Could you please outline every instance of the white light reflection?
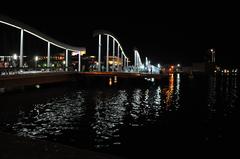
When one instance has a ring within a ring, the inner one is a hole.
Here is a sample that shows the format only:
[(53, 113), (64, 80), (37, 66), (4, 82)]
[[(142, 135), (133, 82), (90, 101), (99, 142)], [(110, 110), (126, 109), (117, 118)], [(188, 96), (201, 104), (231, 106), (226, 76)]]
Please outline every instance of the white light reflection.
[[(133, 119), (133, 121), (135, 121), (139, 118), (140, 112), (141, 101), (142, 95), (141, 89), (135, 89), (133, 93), (132, 101), (131, 105), (132, 103), (132, 110), (130, 112), (131, 116)], [(133, 123), (134, 126), (136, 123)]]
[(212, 118), (214, 112), (216, 112), (216, 97), (217, 99), (216, 94), (216, 76), (211, 76), (210, 78), (209, 76), (209, 80), (208, 95), (208, 108), (210, 112), (209, 117), (210, 118)]
[(56, 98), (43, 104), (36, 104), (34, 108), (28, 113), (19, 113), (19, 117), (18, 122), (13, 125), (12, 129), (16, 131), (19, 136), (25, 136), (33, 138), (46, 138), (49, 136), (57, 136), (62, 134), (62, 131), (71, 130), (78, 126), (79, 122), (83, 119), (83, 115), (85, 114), (85, 108), (83, 105), (84, 99), (81, 92), (77, 92), (76, 95), (67, 96), (60, 98)]
[(180, 74), (179, 73), (177, 74), (176, 83), (175, 98), (175, 107), (177, 110), (180, 106), (179, 99), (180, 101)]
[(105, 97), (104, 98), (100, 96), (101, 94), (97, 95), (96, 106), (95, 111), (96, 109), (95, 117), (95, 121), (91, 126), (94, 131), (96, 136), (95, 139), (95, 144), (96, 148), (105, 148), (110, 146), (111, 145), (117, 145), (121, 144), (121, 142), (119, 138), (119, 127), (124, 124), (123, 123), (123, 116), (124, 118), (126, 108), (125, 107), (127, 100), (127, 96), (126, 91), (119, 90), (118, 92), (114, 94), (110, 94)]

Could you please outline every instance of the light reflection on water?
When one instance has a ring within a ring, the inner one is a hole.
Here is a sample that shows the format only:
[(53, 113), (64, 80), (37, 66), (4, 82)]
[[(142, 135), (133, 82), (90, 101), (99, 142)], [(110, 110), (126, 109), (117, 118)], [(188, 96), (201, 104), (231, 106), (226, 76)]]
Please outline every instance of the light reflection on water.
[[(195, 93), (202, 94), (206, 94), (206, 99), (202, 99), (207, 106), (207, 120), (205, 120), (209, 126), (220, 133), (218, 129), (222, 129), (223, 118), (230, 118), (239, 102), (239, 80), (237, 76), (224, 76), (218, 77), (214, 76), (210, 76), (206, 83), (197, 83), (192, 87), (184, 87), (192, 84), (190, 83), (196, 79), (189, 81), (182, 78), (182, 75), (177, 74), (175, 75), (170, 75), (166, 83), (161, 83), (157, 85), (128, 88), (121, 88), (117, 89), (112, 86), (103, 90), (95, 89), (80, 89), (69, 92), (62, 96), (55, 97), (43, 102), (35, 103), (30, 111), (19, 111), (18, 118), (11, 127), (14, 132), (20, 136), (27, 136), (32, 138), (49, 139), (54, 138), (58, 141), (59, 138), (66, 138), (66, 142), (70, 137), (72, 141), (78, 143), (82, 142), (86, 136), (90, 136), (90, 145), (86, 145), (82, 148), (98, 149), (100, 150), (123, 145), (123, 139), (121, 131), (124, 127), (139, 128), (160, 123), (169, 113), (182, 111), (186, 104), (192, 109), (198, 110), (196, 102), (202, 101), (192, 101), (188, 98), (194, 97)], [(190, 94), (184, 102), (182, 98), (185, 92)], [(197, 92), (202, 87), (207, 89), (202, 92)], [(191, 120), (184, 120), (184, 122), (191, 122)], [(80, 136), (71, 136), (74, 133)], [(199, 104), (202, 110), (204, 106)], [(209, 139), (212, 136), (206, 135)], [(189, 115), (187, 113), (183, 115)]]
[(219, 143), (223, 143), (224, 141), (228, 141), (228, 142), (232, 140), (231, 137), (233, 137), (237, 142), (237, 136), (239, 136), (234, 134), (238, 131), (235, 130), (236, 126), (235, 125), (237, 121), (235, 120), (236, 116), (240, 116), (237, 113), (239, 108), (237, 107), (239, 104), (239, 89), (238, 87), (239, 83), (237, 82), (239, 77), (237, 76), (210, 76), (208, 82), (209, 85), (208, 90), (208, 116), (207, 125), (210, 129), (205, 138), (206, 141), (218, 141)]
[(18, 121), (14, 124), (12, 128), (16, 131), (18, 135), (23, 136), (28, 136), (34, 138), (46, 138), (50, 135), (60, 135), (64, 132), (61, 131), (75, 129), (78, 121), (81, 121), (82, 116), (84, 116), (85, 108), (83, 105), (84, 100), (82, 96), (82, 92), (76, 92), (76, 95), (72, 96), (65, 96), (61, 98), (55, 98), (43, 104), (37, 104), (33, 105), (33, 109), (27, 113), (20, 111)]
[[(122, 145), (120, 129), (124, 126), (140, 127), (147, 124), (157, 122), (168, 110), (177, 110), (180, 106), (180, 96), (181, 92), (180, 87), (180, 77), (178, 74), (175, 78), (172, 74), (167, 85), (159, 85), (141, 88), (121, 89), (107, 89), (102, 91), (96, 90), (81, 90), (83, 89), (66, 94), (62, 97), (53, 98), (43, 103), (34, 104), (32, 110), (28, 112), (19, 111), (18, 120), (12, 125), (12, 129), (20, 136), (27, 136), (33, 138), (45, 139), (64, 136), (64, 137), (68, 136), (67, 132), (79, 131), (80, 127), (84, 126), (90, 128), (87, 132), (93, 137), (91, 138), (92, 148), (102, 149), (110, 147), (114, 145)], [(90, 108), (87, 108), (92, 106), (91, 113), (88, 112)], [(88, 97), (94, 94), (95, 97)], [(73, 136), (69, 136), (72, 141)], [(82, 139), (79, 136), (77, 140)]]
[(119, 139), (119, 129), (123, 123), (126, 108), (127, 102), (127, 95), (126, 91), (122, 90), (120, 90), (114, 94), (110, 97), (101, 97), (101, 95), (97, 95), (95, 110), (96, 112), (94, 116), (95, 121), (93, 122), (91, 126), (93, 130), (95, 133), (95, 140), (94, 138), (96, 148), (101, 148), (108, 147), (112, 144), (121, 144), (121, 142)]

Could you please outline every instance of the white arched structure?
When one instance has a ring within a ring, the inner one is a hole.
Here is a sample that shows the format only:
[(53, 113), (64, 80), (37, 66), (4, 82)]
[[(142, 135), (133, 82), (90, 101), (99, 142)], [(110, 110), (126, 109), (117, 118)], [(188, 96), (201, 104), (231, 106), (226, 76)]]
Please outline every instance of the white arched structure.
[(50, 67), (50, 56), (51, 54), (50, 49), (51, 45), (53, 45), (66, 50), (66, 60), (65, 65), (67, 69), (68, 65), (68, 52), (71, 51), (75, 52), (75, 53), (79, 54), (79, 62), (78, 71), (80, 71), (80, 62), (81, 54), (85, 54), (86, 53), (86, 49), (83, 47), (76, 47), (65, 44), (54, 39), (36, 30), (29, 26), (17, 21), (10, 18), (4, 16), (0, 16), (0, 23), (7, 25), (20, 30), (21, 34), (20, 35), (20, 50), (19, 61), (20, 67), (23, 67), (23, 54), (24, 54), (23, 50), (23, 46), (24, 40), (23, 41), (24, 32), (28, 33), (46, 42), (47, 44), (48, 49), (47, 50), (47, 66)]
[(137, 72), (142, 69), (144, 69), (144, 64), (142, 63), (140, 55), (137, 49), (134, 49), (134, 66)]
[[(113, 49), (112, 56), (113, 56), (112, 60), (113, 64), (112, 71), (116, 70), (115, 69), (115, 63), (114, 59), (116, 55), (115, 54), (115, 44), (117, 44), (117, 59), (120, 59), (121, 57), (121, 63), (123, 67), (123, 69), (126, 69), (128, 66), (128, 58), (124, 52), (124, 51), (118, 39), (111, 33), (107, 31), (101, 30), (97, 30), (99, 31), (95, 31), (93, 35), (94, 37), (98, 36), (98, 71), (101, 71), (101, 51), (102, 39), (102, 35), (105, 36), (107, 36), (107, 43), (106, 60), (106, 72), (110, 71), (109, 70), (109, 38), (112, 38), (113, 42)], [(119, 72), (119, 62), (117, 62), (117, 69)]]

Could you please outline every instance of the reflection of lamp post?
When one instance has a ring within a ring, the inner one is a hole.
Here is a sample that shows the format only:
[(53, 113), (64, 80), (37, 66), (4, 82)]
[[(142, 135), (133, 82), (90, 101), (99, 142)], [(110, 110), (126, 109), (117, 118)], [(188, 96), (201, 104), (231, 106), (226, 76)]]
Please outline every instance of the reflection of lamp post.
[(34, 58), (35, 62), (35, 68), (37, 68), (37, 63), (39, 59), (38, 56), (35, 56), (35, 60)]
[(177, 68), (176, 71), (179, 72), (180, 72), (180, 69), (181, 65), (179, 64), (177, 64)]

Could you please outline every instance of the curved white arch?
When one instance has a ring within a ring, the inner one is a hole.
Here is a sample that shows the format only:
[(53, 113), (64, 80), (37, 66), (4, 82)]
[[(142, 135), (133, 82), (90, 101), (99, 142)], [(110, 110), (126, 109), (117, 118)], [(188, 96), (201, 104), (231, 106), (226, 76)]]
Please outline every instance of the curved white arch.
[(16, 28), (28, 33), (42, 40), (60, 48), (65, 49), (71, 51), (85, 51), (87, 50), (83, 47), (77, 47), (66, 44), (58, 41), (46, 35), (31, 27), (27, 25), (15, 20), (8, 17), (2, 16), (0, 14), (0, 23)]
[(93, 35), (94, 37), (100, 34), (101, 35), (105, 35), (110, 37), (116, 41), (119, 46), (121, 51), (125, 58), (127, 58), (127, 57), (119, 41), (116, 37), (117, 36), (112, 35), (114, 34), (108, 31), (102, 30), (98, 30), (96, 31), (95, 31)]
[(139, 67), (143, 66), (143, 63), (142, 63), (140, 55), (137, 49), (134, 49), (134, 63), (135, 67)]
[[(116, 42), (118, 46), (117, 54), (118, 60), (120, 57), (119, 55), (121, 54), (121, 59), (123, 67), (123, 69), (124, 69), (128, 68), (128, 64), (129, 60), (124, 51), (118, 39), (111, 33), (107, 31), (103, 30), (98, 30), (93, 33), (94, 38), (96, 36), (100, 37), (99, 38), (98, 51), (98, 63), (101, 63), (101, 37), (102, 35), (107, 36), (107, 47), (106, 64), (106, 70), (108, 73), (109, 69), (109, 61), (108, 63), (109, 57), (109, 38), (110, 36), (113, 40), (113, 56), (115, 56), (115, 42)], [(112, 68), (112, 71), (115, 71), (115, 67), (113, 64)], [(99, 72), (101, 69), (101, 65), (99, 65), (98, 68)], [(119, 70), (119, 62), (117, 65), (117, 70)], [(114, 63), (114, 57), (113, 59), (113, 63)]]

